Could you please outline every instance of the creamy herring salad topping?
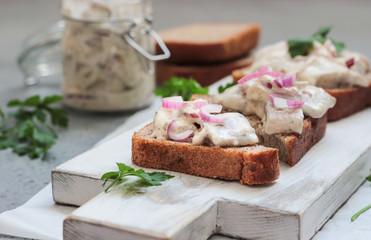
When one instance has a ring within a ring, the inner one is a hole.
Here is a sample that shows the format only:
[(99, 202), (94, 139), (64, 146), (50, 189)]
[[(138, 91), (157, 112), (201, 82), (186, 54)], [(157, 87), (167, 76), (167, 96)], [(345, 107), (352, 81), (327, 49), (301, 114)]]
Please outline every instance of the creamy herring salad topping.
[[(242, 114), (229, 112), (227, 113), (220, 113), (222, 106), (213, 104), (207, 104), (207, 101), (203, 100), (184, 102), (181, 97), (163, 98), (163, 105), (155, 115), (153, 123), (153, 137), (162, 140), (169, 140), (181, 142), (188, 142), (197, 145), (206, 145), (223, 147), (232, 146), (244, 146), (258, 143), (258, 138), (249, 122)], [(217, 114), (210, 114), (212, 113), (219, 113)]]
[(275, 72), (282, 72), (286, 74), (298, 73), (298, 81), (305, 81), (312, 85), (327, 89), (342, 88), (357, 86), (367, 87), (370, 83), (370, 78), (366, 76), (371, 72), (370, 62), (366, 57), (359, 53), (351, 51), (343, 50), (341, 54), (337, 54), (336, 49), (329, 39), (322, 44), (317, 41), (314, 42), (312, 51), (306, 56), (297, 56), (293, 58), (289, 54), (287, 41), (281, 41), (275, 44), (264, 47), (256, 53), (254, 62), (250, 68), (243, 73), (248, 74), (252, 74), (264, 66), (270, 66)]
[(300, 78), (300, 74), (295, 73), (290, 75), (285, 75), (279, 72), (273, 72), (271, 68), (266, 66), (261, 68), (255, 73), (246, 76), (240, 80), (238, 84), (226, 90), (221, 94), (215, 95), (213, 101), (224, 106), (228, 110), (240, 112), (245, 115), (256, 115), (262, 120), (265, 131), (268, 134), (287, 132), (293, 132), (300, 133), (302, 132), (304, 116), (309, 116), (313, 118), (319, 118), (326, 114), (327, 110), (335, 105), (336, 99), (327, 93), (321, 88), (310, 85), (306, 82), (297, 82), (296, 79)]

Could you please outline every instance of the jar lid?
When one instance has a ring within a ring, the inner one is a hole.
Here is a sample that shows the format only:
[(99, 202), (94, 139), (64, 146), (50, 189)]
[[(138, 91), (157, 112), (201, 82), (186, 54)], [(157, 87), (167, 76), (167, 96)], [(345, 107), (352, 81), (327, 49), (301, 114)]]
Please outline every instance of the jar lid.
[(125, 20), (129, 20), (133, 22), (138, 22), (142, 21), (147, 18), (151, 18), (152, 14), (152, 6), (150, 0), (83, 0), (85, 1), (77, 0), (62, 0), (62, 9), (61, 9), (63, 17), (71, 18), (75, 20), (92, 21), (102, 21)]
[(26, 85), (36, 85), (40, 80), (53, 77), (62, 77), (62, 54), (60, 46), (60, 43), (65, 25), (65, 21), (59, 21), (48, 29), (34, 34), (26, 39), (23, 44), (22, 51), (17, 60), (18, 66), (24, 75)]

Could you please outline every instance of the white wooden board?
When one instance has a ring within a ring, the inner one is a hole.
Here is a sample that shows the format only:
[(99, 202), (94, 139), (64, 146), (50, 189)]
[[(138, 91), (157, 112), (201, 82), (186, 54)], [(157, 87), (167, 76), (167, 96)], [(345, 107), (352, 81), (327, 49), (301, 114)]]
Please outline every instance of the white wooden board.
[(112, 239), (206, 239), (211, 233), (216, 232), (230, 236), (253, 239), (310, 239), (319, 229), (361, 184), (371, 168), (371, 109), (369, 108), (348, 118), (329, 124), (324, 138), (310, 150), (296, 166), (291, 168), (281, 163), (281, 174), (279, 180), (272, 184), (252, 187), (233, 182), (203, 178), (172, 172), (170, 173), (176, 177), (166, 182), (163, 186), (148, 188), (141, 194), (123, 189), (99, 195), (91, 200), (90, 198), (103, 190), (98, 179), (104, 172), (116, 170), (115, 162), (123, 162), (136, 168), (131, 162), (131, 138), (133, 131), (127, 132), (69, 161), (52, 171), (53, 195), (56, 202), (75, 205), (86, 203), (64, 221), (64, 239), (73, 239)]

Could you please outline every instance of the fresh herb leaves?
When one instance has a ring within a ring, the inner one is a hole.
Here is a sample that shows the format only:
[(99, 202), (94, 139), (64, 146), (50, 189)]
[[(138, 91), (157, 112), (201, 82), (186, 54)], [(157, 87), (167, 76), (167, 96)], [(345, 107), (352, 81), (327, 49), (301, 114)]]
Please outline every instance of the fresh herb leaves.
[(300, 55), (304, 56), (308, 55), (313, 48), (314, 41), (317, 41), (323, 44), (329, 38), (335, 47), (338, 54), (340, 54), (343, 49), (345, 48), (345, 44), (343, 42), (339, 42), (335, 41), (334, 40), (327, 37), (327, 36), (331, 30), (332, 26), (325, 26), (327, 27), (322, 27), (318, 30), (309, 38), (294, 38), (287, 41), (289, 49), (288, 49), (291, 56), (293, 58), (296, 56)]
[(237, 84), (238, 83), (232, 82), (231, 83), (227, 83), (225, 86), (221, 85), (218, 87), (218, 92), (221, 93), (222, 93), (227, 89)]
[[(360, 210), (351, 217), (351, 221), (353, 221), (360, 215), (365, 212), (369, 209), (371, 208), (371, 204), (369, 205), (368, 205)], [(370, 175), (366, 177), (366, 181), (367, 180), (371, 182), (371, 173)]]
[(171, 79), (163, 83), (161, 88), (159, 88), (155, 90), (155, 94), (162, 97), (179, 96), (183, 96), (183, 100), (187, 101), (190, 100), (191, 96), (194, 94), (208, 94), (208, 89), (207, 87), (203, 88), (195, 79), (191, 78), (188, 79), (184, 78), (176, 77), (172, 77)]
[(15, 110), (9, 112), (6, 117), (4, 113), (0, 108), (1, 125), (0, 126), (0, 149), (5, 149), (10, 148), (19, 155), (28, 155), (31, 159), (40, 158), (44, 158), (46, 153), (55, 143), (57, 136), (57, 134), (53, 128), (47, 122), (47, 116), (49, 113), (52, 125), (66, 127), (68, 123), (67, 113), (65, 109), (61, 108), (56, 108), (49, 106), (52, 104), (61, 101), (62, 97), (58, 95), (48, 96), (42, 99), (37, 95), (30, 97), (23, 101), (16, 99), (8, 102), (7, 107)]
[(109, 186), (105, 189), (106, 193), (110, 188), (116, 184), (118, 184), (122, 183), (125, 177), (130, 176), (134, 176), (138, 177), (143, 181), (149, 186), (156, 186), (161, 185), (161, 182), (169, 179), (175, 177), (161, 172), (155, 172), (149, 173), (143, 172), (145, 171), (141, 169), (137, 170), (134, 170), (133, 168), (122, 163), (116, 163), (119, 169), (119, 171), (113, 172), (108, 172), (104, 174), (101, 178), (105, 182), (101, 185), (104, 187), (107, 182), (108, 181), (112, 181)]
[(305, 56), (309, 54), (313, 47), (313, 39), (297, 38), (292, 39), (288, 40), (288, 45), (289, 49), (288, 49), (291, 56), (293, 58), (296, 56), (300, 55)]

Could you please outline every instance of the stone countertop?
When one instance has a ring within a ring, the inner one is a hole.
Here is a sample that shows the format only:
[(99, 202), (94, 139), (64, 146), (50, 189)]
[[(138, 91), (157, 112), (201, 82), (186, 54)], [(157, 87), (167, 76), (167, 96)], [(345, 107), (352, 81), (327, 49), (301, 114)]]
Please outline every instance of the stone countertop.
[[(308, 36), (317, 30), (319, 26), (334, 25), (333, 31), (329, 34), (334, 39), (344, 41), (349, 49), (363, 52), (367, 57), (371, 57), (371, 16), (369, 12), (371, 8), (371, 1), (291, 1), (218, 0), (189, 1), (173, 0), (154, 0), (153, 4), (154, 10), (154, 29), (159, 30), (188, 23), (203, 22), (259, 22), (262, 26), (261, 46), (297, 36)], [(51, 169), (90, 148), (98, 141), (124, 122), (131, 114), (101, 115), (83, 113), (69, 110), (70, 122), (68, 129), (59, 129), (59, 138), (48, 154), (46, 160), (31, 160), (26, 157), (19, 157), (8, 150), (0, 151), (0, 176), (4, 179), (0, 183), (0, 213), (14, 208), (21, 205), (50, 182), (50, 173)], [(61, 79), (46, 81), (37, 86), (27, 87), (23, 86), (23, 77), (16, 65), (16, 60), (26, 37), (37, 31), (47, 28), (60, 19), (59, 11), (60, 1), (56, 0), (2, 0), (0, 12), (0, 102), (3, 108), (10, 99), (17, 98), (23, 99), (34, 94), (47, 95), (54, 93), (59, 93)]]

